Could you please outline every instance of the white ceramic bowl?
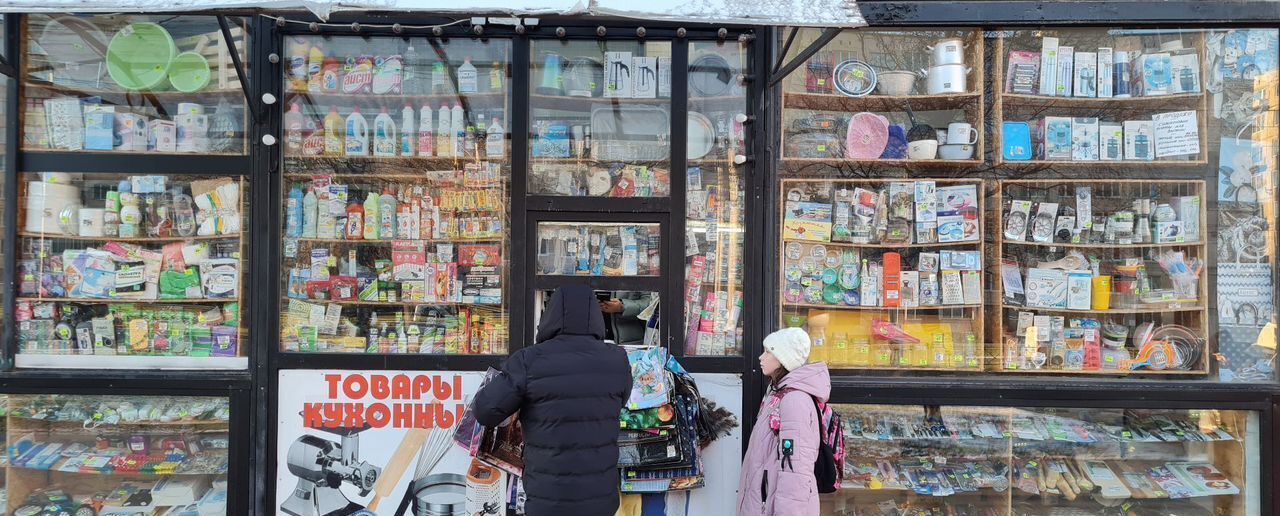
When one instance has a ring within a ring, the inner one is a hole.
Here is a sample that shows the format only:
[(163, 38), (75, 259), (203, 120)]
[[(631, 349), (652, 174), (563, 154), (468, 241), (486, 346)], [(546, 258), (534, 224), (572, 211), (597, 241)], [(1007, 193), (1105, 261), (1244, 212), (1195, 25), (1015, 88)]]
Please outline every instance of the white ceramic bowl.
[(930, 140), (919, 140), (908, 143), (908, 157), (912, 160), (931, 160), (937, 157), (938, 144), (937, 140), (928, 139)]
[(971, 159), (974, 153), (974, 145), (966, 144), (943, 144), (938, 147), (938, 154), (941, 159), (948, 160), (966, 160)]
[(914, 89), (915, 83), (918, 78), (916, 72), (906, 71), (887, 71), (877, 73), (877, 90), (881, 95), (894, 96), (904, 96), (911, 95)]

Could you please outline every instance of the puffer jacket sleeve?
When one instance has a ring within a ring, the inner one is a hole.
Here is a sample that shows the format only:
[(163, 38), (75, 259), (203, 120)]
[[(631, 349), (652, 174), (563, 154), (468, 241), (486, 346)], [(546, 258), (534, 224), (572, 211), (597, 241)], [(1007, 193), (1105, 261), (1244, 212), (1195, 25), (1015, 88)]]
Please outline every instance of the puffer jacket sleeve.
[[(771, 516), (811, 516), (816, 514), (818, 493), (814, 473), (814, 465), (817, 459), (819, 442), (818, 418), (811, 396), (803, 391), (792, 391), (785, 395), (779, 405), (780, 428), (778, 445), (784, 448), (789, 439), (794, 450), (789, 461), (783, 461), (772, 496), (769, 500), (772, 509)], [(780, 448), (777, 455), (781, 461), (784, 457)]]
[(495, 427), (519, 410), (527, 394), (528, 348), (518, 351), (510, 356), (504, 365), (500, 374), (495, 377), (476, 394), (472, 407), (477, 422), (487, 427)]

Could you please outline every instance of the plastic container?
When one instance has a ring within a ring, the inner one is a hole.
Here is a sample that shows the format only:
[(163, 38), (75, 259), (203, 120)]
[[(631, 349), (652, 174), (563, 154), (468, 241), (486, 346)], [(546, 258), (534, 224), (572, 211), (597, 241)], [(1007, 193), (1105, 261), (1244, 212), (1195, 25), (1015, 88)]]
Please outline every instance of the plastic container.
[(834, 132), (808, 132), (790, 136), (786, 140), (786, 156), (793, 158), (837, 158), (843, 156), (843, 140)]
[(61, 184), (33, 181), (28, 183), (26, 202), (26, 218), (24, 226), (24, 231), (36, 233), (62, 233), (58, 221), (58, 216), (63, 209), (70, 205), (78, 205), (80, 201), (80, 189), (75, 186)]
[(157, 23), (141, 22), (125, 26), (113, 37), (107, 48), (107, 67), (110, 77), (123, 88), (129, 90), (148, 90), (163, 85), (172, 62), (178, 53), (177, 48), (171, 35)]
[(178, 54), (172, 61), (169, 67), (168, 76), (170, 83), (176, 91), (187, 93), (198, 92), (207, 86), (211, 77), (210, 67), (207, 59), (196, 52), (189, 51)]

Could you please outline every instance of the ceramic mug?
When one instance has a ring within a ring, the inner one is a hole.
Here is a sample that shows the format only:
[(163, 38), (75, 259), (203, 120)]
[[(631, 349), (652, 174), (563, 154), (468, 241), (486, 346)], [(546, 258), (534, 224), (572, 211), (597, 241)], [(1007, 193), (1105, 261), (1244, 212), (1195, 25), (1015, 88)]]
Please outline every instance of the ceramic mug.
[(938, 148), (938, 140), (919, 140), (908, 143), (908, 157), (913, 160), (930, 160), (935, 159)]
[(979, 136), (978, 131), (969, 124), (962, 122), (957, 122), (948, 124), (946, 143), (955, 144), (965, 144), (972, 145), (977, 143)]

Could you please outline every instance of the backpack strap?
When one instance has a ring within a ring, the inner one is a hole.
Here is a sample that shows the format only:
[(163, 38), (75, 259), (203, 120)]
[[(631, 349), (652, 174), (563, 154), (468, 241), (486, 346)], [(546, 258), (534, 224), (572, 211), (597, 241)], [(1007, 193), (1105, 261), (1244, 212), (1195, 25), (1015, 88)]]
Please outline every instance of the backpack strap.
[[(781, 428), (780, 409), (780, 404), (785, 395), (798, 389), (788, 387), (786, 388), (778, 389), (771, 393), (769, 398), (766, 399), (766, 403), (769, 404), (769, 421), (770, 427), (775, 434), (779, 433)], [(814, 404), (817, 415), (820, 442), (825, 442), (825, 437), (823, 417), (823, 411), (816, 396), (806, 393)]]

